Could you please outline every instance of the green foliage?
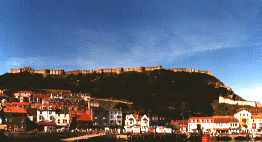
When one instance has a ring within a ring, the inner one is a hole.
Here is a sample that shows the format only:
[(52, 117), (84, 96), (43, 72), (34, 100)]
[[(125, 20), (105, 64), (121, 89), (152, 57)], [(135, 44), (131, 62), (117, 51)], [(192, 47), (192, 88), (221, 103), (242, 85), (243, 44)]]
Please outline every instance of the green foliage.
[(72, 117), (72, 120), (70, 124), (70, 128), (69, 129), (71, 130), (77, 128), (78, 124), (76, 120), (76, 117)]

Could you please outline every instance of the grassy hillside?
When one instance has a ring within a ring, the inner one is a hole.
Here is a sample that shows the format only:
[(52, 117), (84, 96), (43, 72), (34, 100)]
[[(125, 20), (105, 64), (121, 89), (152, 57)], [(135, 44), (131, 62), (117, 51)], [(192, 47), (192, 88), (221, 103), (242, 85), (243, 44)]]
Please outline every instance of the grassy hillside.
[(0, 77), (0, 87), (9, 89), (11, 90), (8, 95), (10, 95), (14, 92), (22, 90), (28, 90), (35, 91), (38, 89), (61, 89), (70, 90), (73, 92), (86, 92), (91, 93), (91, 97), (104, 98), (126, 99), (133, 102), (133, 109), (142, 113), (162, 113), (168, 115), (168, 117), (177, 119), (182, 117), (183, 114), (187, 118), (190, 116), (211, 116), (214, 112), (213, 107), (211, 104), (214, 100), (218, 100), (219, 95), (225, 96), (231, 93), (225, 88), (216, 86), (217, 83), (224, 84), (216, 78), (206, 74), (198, 73), (178, 72), (174, 72), (166, 70), (154, 70), (156, 71), (137, 73), (139, 72), (128, 72), (120, 74), (110, 74), (106, 73), (98, 74), (89, 74), (85, 75), (81, 74), (75, 75), (49, 75), (45, 77), (39, 74), (32, 74), (25, 72), (17, 74), (5, 74)]

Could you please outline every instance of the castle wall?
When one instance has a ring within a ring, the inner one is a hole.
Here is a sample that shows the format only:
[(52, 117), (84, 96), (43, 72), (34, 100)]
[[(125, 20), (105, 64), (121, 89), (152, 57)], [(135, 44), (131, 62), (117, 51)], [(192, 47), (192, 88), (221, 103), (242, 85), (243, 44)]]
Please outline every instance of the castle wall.
[[(139, 72), (150, 71), (163, 69), (165, 69), (161, 67), (163, 66), (159, 66), (155, 67), (147, 67), (129, 68), (124, 68), (118, 67), (115, 69), (105, 69), (87, 70), (80, 70), (82, 71), (77, 70), (73, 71), (69, 71), (65, 72), (64, 70), (50, 70), (46, 69), (42, 70), (34, 70), (29, 67), (26, 67), (18, 69), (10, 69), (9, 73), (18, 73), (26, 71), (31, 73), (48, 74), (56, 75), (63, 74), (80, 74), (78, 73), (86, 74), (90, 74), (95, 72), (98, 73), (115, 73), (119, 74), (125, 72), (131, 72), (129, 71)], [(172, 69), (167, 69), (165, 70), (170, 70), (174, 72), (186, 72), (193, 73), (191, 72), (202, 73), (207, 74), (213, 76), (213, 75), (211, 72), (207, 71), (202, 71), (194, 69), (178, 68), (170, 68)]]
[(123, 68), (117, 67), (117, 74), (123, 73)]
[(64, 73), (66, 74), (77, 74), (82, 73), (82, 71), (76, 70), (74, 71), (70, 71)]
[(21, 71), (21, 69), (10, 69), (9, 73), (20, 73)]
[(112, 71), (112, 69), (103, 69), (103, 72), (106, 73), (111, 73)]
[(34, 72), (32, 73), (44, 74), (42, 75), (50, 74), (50, 70), (48, 70), (44, 69), (46, 70), (31, 70), (32, 72), (30, 73)]
[(225, 98), (221, 96), (219, 98), (219, 103), (225, 103), (233, 105), (243, 105), (241, 106), (250, 105), (248, 106), (257, 107), (255, 106), (260, 107), (261, 107), (261, 103), (260, 102), (250, 101), (236, 101), (226, 98)]
[(50, 74), (53, 75), (55, 75), (64, 74), (64, 70), (52, 70), (54, 69), (50, 70)]
[(146, 66), (145, 71), (151, 71), (158, 70), (158, 67), (147, 67)]
[(135, 71), (135, 68), (123, 68), (123, 72)]

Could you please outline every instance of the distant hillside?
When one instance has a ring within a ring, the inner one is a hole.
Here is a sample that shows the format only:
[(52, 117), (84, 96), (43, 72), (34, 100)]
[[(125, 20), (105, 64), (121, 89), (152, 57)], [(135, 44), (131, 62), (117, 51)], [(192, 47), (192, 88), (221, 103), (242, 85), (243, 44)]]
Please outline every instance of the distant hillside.
[(233, 91), (223, 86), (223, 83), (218, 79), (213, 76), (202, 73), (176, 72), (161, 69), (159, 70), (140, 72), (125, 72), (120, 74), (106, 73), (81, 74), (73, 75), (74, 74), (66, 75), (48, 75), (44, 77), (40, 74), (33, 74), (26, 72), (11, 74), (8, 73), (0, 76), (0, 87), (10, 89), (9, 95), (16, 91), (25, 90), (37, 91), (37, 89), (59, 89), (70, 90), (73, 92), (86, 92), (91, 93), (91, 97), (102, 98), (125, 99), (133, 102), (133, 108), (134, 110), (146, 113), (163, 113), (174, 119), (182, 118), (182, 113), (187, 118), (190, 116), (210, 116), (214, 114), (213, 106), (210, 104), (215, 100), (217, 100), (220, 95), (224, 96), (231, 95)]

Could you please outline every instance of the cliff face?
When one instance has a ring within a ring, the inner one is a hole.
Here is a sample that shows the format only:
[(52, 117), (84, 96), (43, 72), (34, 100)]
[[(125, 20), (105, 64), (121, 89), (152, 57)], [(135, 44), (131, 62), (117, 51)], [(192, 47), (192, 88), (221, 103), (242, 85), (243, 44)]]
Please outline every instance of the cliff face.
[[(158, 70), (165, 69), (161, 67), (163, 66), (160, 66), (156, 67), (147, 67), (129, 68), (123, 68), (119, 67), (116, 69), (106, 69), (88, 70), (80, 70), (82, 71), (77, 70), (73, 71), (69, 71), (65, 72), (64, 70), (51, 70), (47, 69), (41, 70), (35, 70), (29, 67), (26, 67), (18, 69), (10, 69), (9, 73), (18, 73), (25, 72), (36, 73), (45, 75), (49, 75), (74, 74), (83, 74), (100, 73), (116, 73), (118, 74), (126, 72), (141, 72)], [(170, 68), (172, 69), (167, 69), (165, 70), (170, 70), (174, 72), (181, 72), (196, 73), (200, 73), (207, 74), (213, 76), (213, 75), (214, 74), (209, 71), (205, 71), (193, 69), (177, 68)]]

